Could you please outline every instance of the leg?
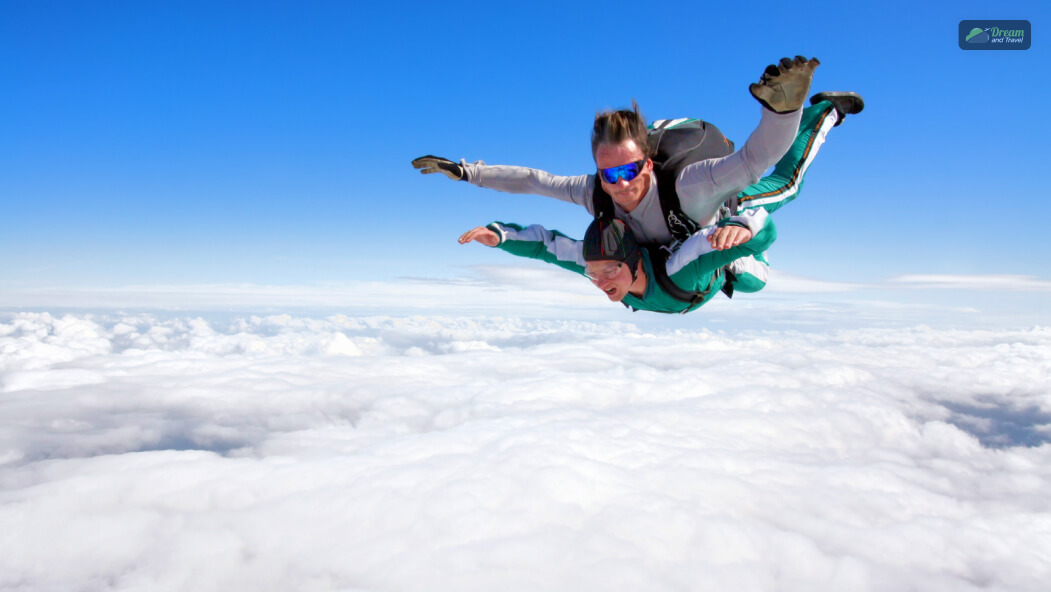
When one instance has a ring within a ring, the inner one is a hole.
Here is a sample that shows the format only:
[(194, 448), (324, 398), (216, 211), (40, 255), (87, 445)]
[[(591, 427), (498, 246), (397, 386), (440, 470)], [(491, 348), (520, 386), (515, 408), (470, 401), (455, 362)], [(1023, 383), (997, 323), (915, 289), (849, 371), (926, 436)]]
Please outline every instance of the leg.
[[(802, 187), (804, 176), (831, 128), (841, 123), (846, 113), (855, 114), (861, 111), (864, 105), (861, 97), (853, 93), (820, 93), (812, 99), (821, 99), (828, 94), (832, 100), (821, 100), (804, 110), (796, 139), (770, 175), (751, 186), (738, 195), (739, 209), (762, 208), (771, 213), (794, 199)], [(766, 284), (770, 269), (763, 253), (759, 252), (752, 257), (736, 260), (726, 268), (733, 278), (729, 294), (735, 291), (744, 293), (760, 291)], [(835, 104), (832, 99), (844, 104)]]
[(828, 132), (840, 119), (833, 105), (827, 101), (822, 101), (805, 109), (802, 115), (799, 131), (795, 140), (787, 152), (776, 165), (772, 173), (746, 189), (738, 195), (739, 207), (743, 209), (761, 207), (772, 213), (782, 206), (795, 199), (802, 186), (804, 176), (823, 143)]
[[(830, 102), (820, 102), (804, 110), (799, 131), (792, 145), (775, 167), (773, 172), (748, 188), (738, 195), (739, 209), (763, 208), (771, 213), (794, 199), (801, 188), (804, 176), (830, 129), (836, 125), (840, 116)], [(765, 287), (769, 274), (769, 265), (762, 251), (751, 257), (736, 260), (726, 268), (730, 280), (723, 292), (732, 297), (733, 292), (754, 293)]]

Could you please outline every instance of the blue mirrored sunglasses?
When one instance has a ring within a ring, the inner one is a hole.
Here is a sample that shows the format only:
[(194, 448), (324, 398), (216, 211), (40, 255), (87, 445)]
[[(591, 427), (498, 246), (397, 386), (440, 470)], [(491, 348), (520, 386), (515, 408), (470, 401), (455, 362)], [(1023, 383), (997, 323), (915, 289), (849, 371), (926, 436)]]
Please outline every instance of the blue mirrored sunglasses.
[(604, 181), (609, 184), (615, 184), (620, 179), (630, 182), (638, 176), (642, 169), (647, 159), (641, 160), (614, 167), (599, 169), (599, 174)]

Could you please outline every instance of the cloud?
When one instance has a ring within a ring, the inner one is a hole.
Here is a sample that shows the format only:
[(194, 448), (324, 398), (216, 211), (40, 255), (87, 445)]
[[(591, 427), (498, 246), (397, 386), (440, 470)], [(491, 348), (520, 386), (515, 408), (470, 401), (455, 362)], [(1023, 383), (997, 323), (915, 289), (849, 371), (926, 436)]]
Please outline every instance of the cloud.
[(827, 293), (845, 293), (865, 289), (868, 285), (857, 283), (828, 281), (800, 276), (771, 268), (771, 277), (764, 291), (769, 291), (780, 293), (818, 294)]
[(320, 307), (390, 312), (450, 310), (461, 311), (526, 310), (533, 315), (554, 307), (580, 310), (610, 308), (609, 304), (585, 278), (552, 268), (479, 266), (458, 277), (405, 277), (382, 281), (354, 281), (340, 284), (292, 285), (219, 284), (203, 285), (160, 285), (15, 289), (0, 291), (0, 307), (48, 309), (63, 308), (92, 309), (114, 309), (127, 308), (185, 310), (257, 310), (261, 308), (282, 309), (293, 307), (316, 309)]
[(752, 328), (793, 325), (802, 328), (893, 326), (908, 327), (920, 324), (939, 327), (1024, 327), (1051, 323), (1051, 312), (1040, 295), (1047, 282), (1026, 276), (906, 276), (870, 283), (832, 282), (774, 271), (768, 286), (758, 294), (736, 294), (731, 301), (719, 294), (701, 310), (686, 316), (645, 313), (632, 314), (619, 304), (611, 303), (585, 279), (547, 265), (517, 266), (476, 266), (461, 268), (449, 277), (412, 277), (322, 285), (265, 285), (239, 284), (12, 289), (0, 290), (0, 310), (61, 311), (163, 310), (181, 312), (267, 314), (293, 312), (315, 315), (319, 311), (360, 315), (478, 315), (597, 321), (616, 319), (653, 328), (721, 326)]
[(1051, 330), (834, 329), (822, 332), (660, 329), (633, 324), (520, 317), (240, 315), (10, 313), (0, 318), (0, 519), (0, 589), (289, 590), (540, 590), (825, 589), (1042, 590), (1050, 574), (1051, 421)]
[(1051, 281), (1040, 279), (1034, 276), (1016, 275), (944, 275), (922, 274), (908, 274), (889, 279), (891, 283), (910, 287), (930, 289), (965, 290), (1037, 291), (1051, 291)]

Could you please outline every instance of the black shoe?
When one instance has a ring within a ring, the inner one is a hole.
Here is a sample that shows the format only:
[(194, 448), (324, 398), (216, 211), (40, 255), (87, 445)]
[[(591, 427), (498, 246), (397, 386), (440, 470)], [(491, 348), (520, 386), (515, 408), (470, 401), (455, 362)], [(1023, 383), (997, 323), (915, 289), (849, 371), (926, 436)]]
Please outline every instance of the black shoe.
[(832, 103), (839, 116), (835, 126), (840, 125), (844, 120), (846, 115), (860, 113), (864, 108), (864, 102), (862, 98), (859, 94), (852, 92), (821, 92), (810, 97), (810, 104), (812, 105), (822, 101), (828, 101)]
[(734, 285), (736, 281), (736, 275), (730, 271), (729, 265), (723, 268), (723, 272), (725, 276), (725, 281), (721, 290), (728, 298), (732, 298), (734, 291)]

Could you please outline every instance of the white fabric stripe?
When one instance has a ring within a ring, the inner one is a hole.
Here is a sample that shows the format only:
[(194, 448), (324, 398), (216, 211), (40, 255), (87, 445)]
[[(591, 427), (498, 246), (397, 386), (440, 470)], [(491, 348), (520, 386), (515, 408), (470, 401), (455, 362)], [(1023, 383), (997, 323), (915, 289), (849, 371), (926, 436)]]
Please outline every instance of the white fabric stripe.
[(749, 274), (757, 278), (765, 283), (768, 281), (769, 273), (769, 266), (765, 263), (759, 261), (752, 255), (735, 260), (727, 266), (731, 272), (738, 275)]
[[(707, 238), (719, 228), (715, 226), (709, 226), (698, 231), (689, 237), (669, 258), (667, 264), (667, 272), (669, 276), (676, 273), (703, 255), (710, 253), (714, 250)], [(730, 218), (748, 227), (752, 232), (753, 236), (765, 227), (769, 213), (763, 209), (747, 209)]]
[(789, 197), (796, 195), (799, 190), (800, 182), (825, 141), (828, 132), (835, 124), (839, 116), (833, 108), (830, 115), (824, 118), (821, 125), (815, 133), (810, 150), (799, 168), (799, 173), (797, 177), (797, 181), (783, 191), (767, 198), (757, 199), (751, 199), (744, 202), (743, 207), (748, 208), (757, 207), (786, 200)]
[(563, 236), (556, 236), (549, 230), (539, 225), (531, 225), (520, 231), (514, 231), (508, 229), (509, 234), (513, 234), (513, 240), (521, 241), (542, 242), (547, 252), (553, 255), (558, 261), (572, 262), (584, 267), (585, 263), (582, 256), (583, 243)]
[(582, 267), (586, 267), (586, 263), (583, 258), (583, 242), (567, 238), (568, 237), (557, 236), (552, 243), (546, 245), (548, 252), (552, 253), (559, 261), (572, 262)]
[(709, 226), (693, 234), (669, 257), (666, 267), (669, 276), (673, 275), (698, 258), (714, 250), (708, 240), (709, 236), (714, 233), (717, 227), (713, 226)]
[(658, 130), (664, 128), (669, 128), (689, 120), (689, 118), (680, 118), (678, 119), (668, 120), (662, 119), (654, 121), (651, 125), (653, 129)]

